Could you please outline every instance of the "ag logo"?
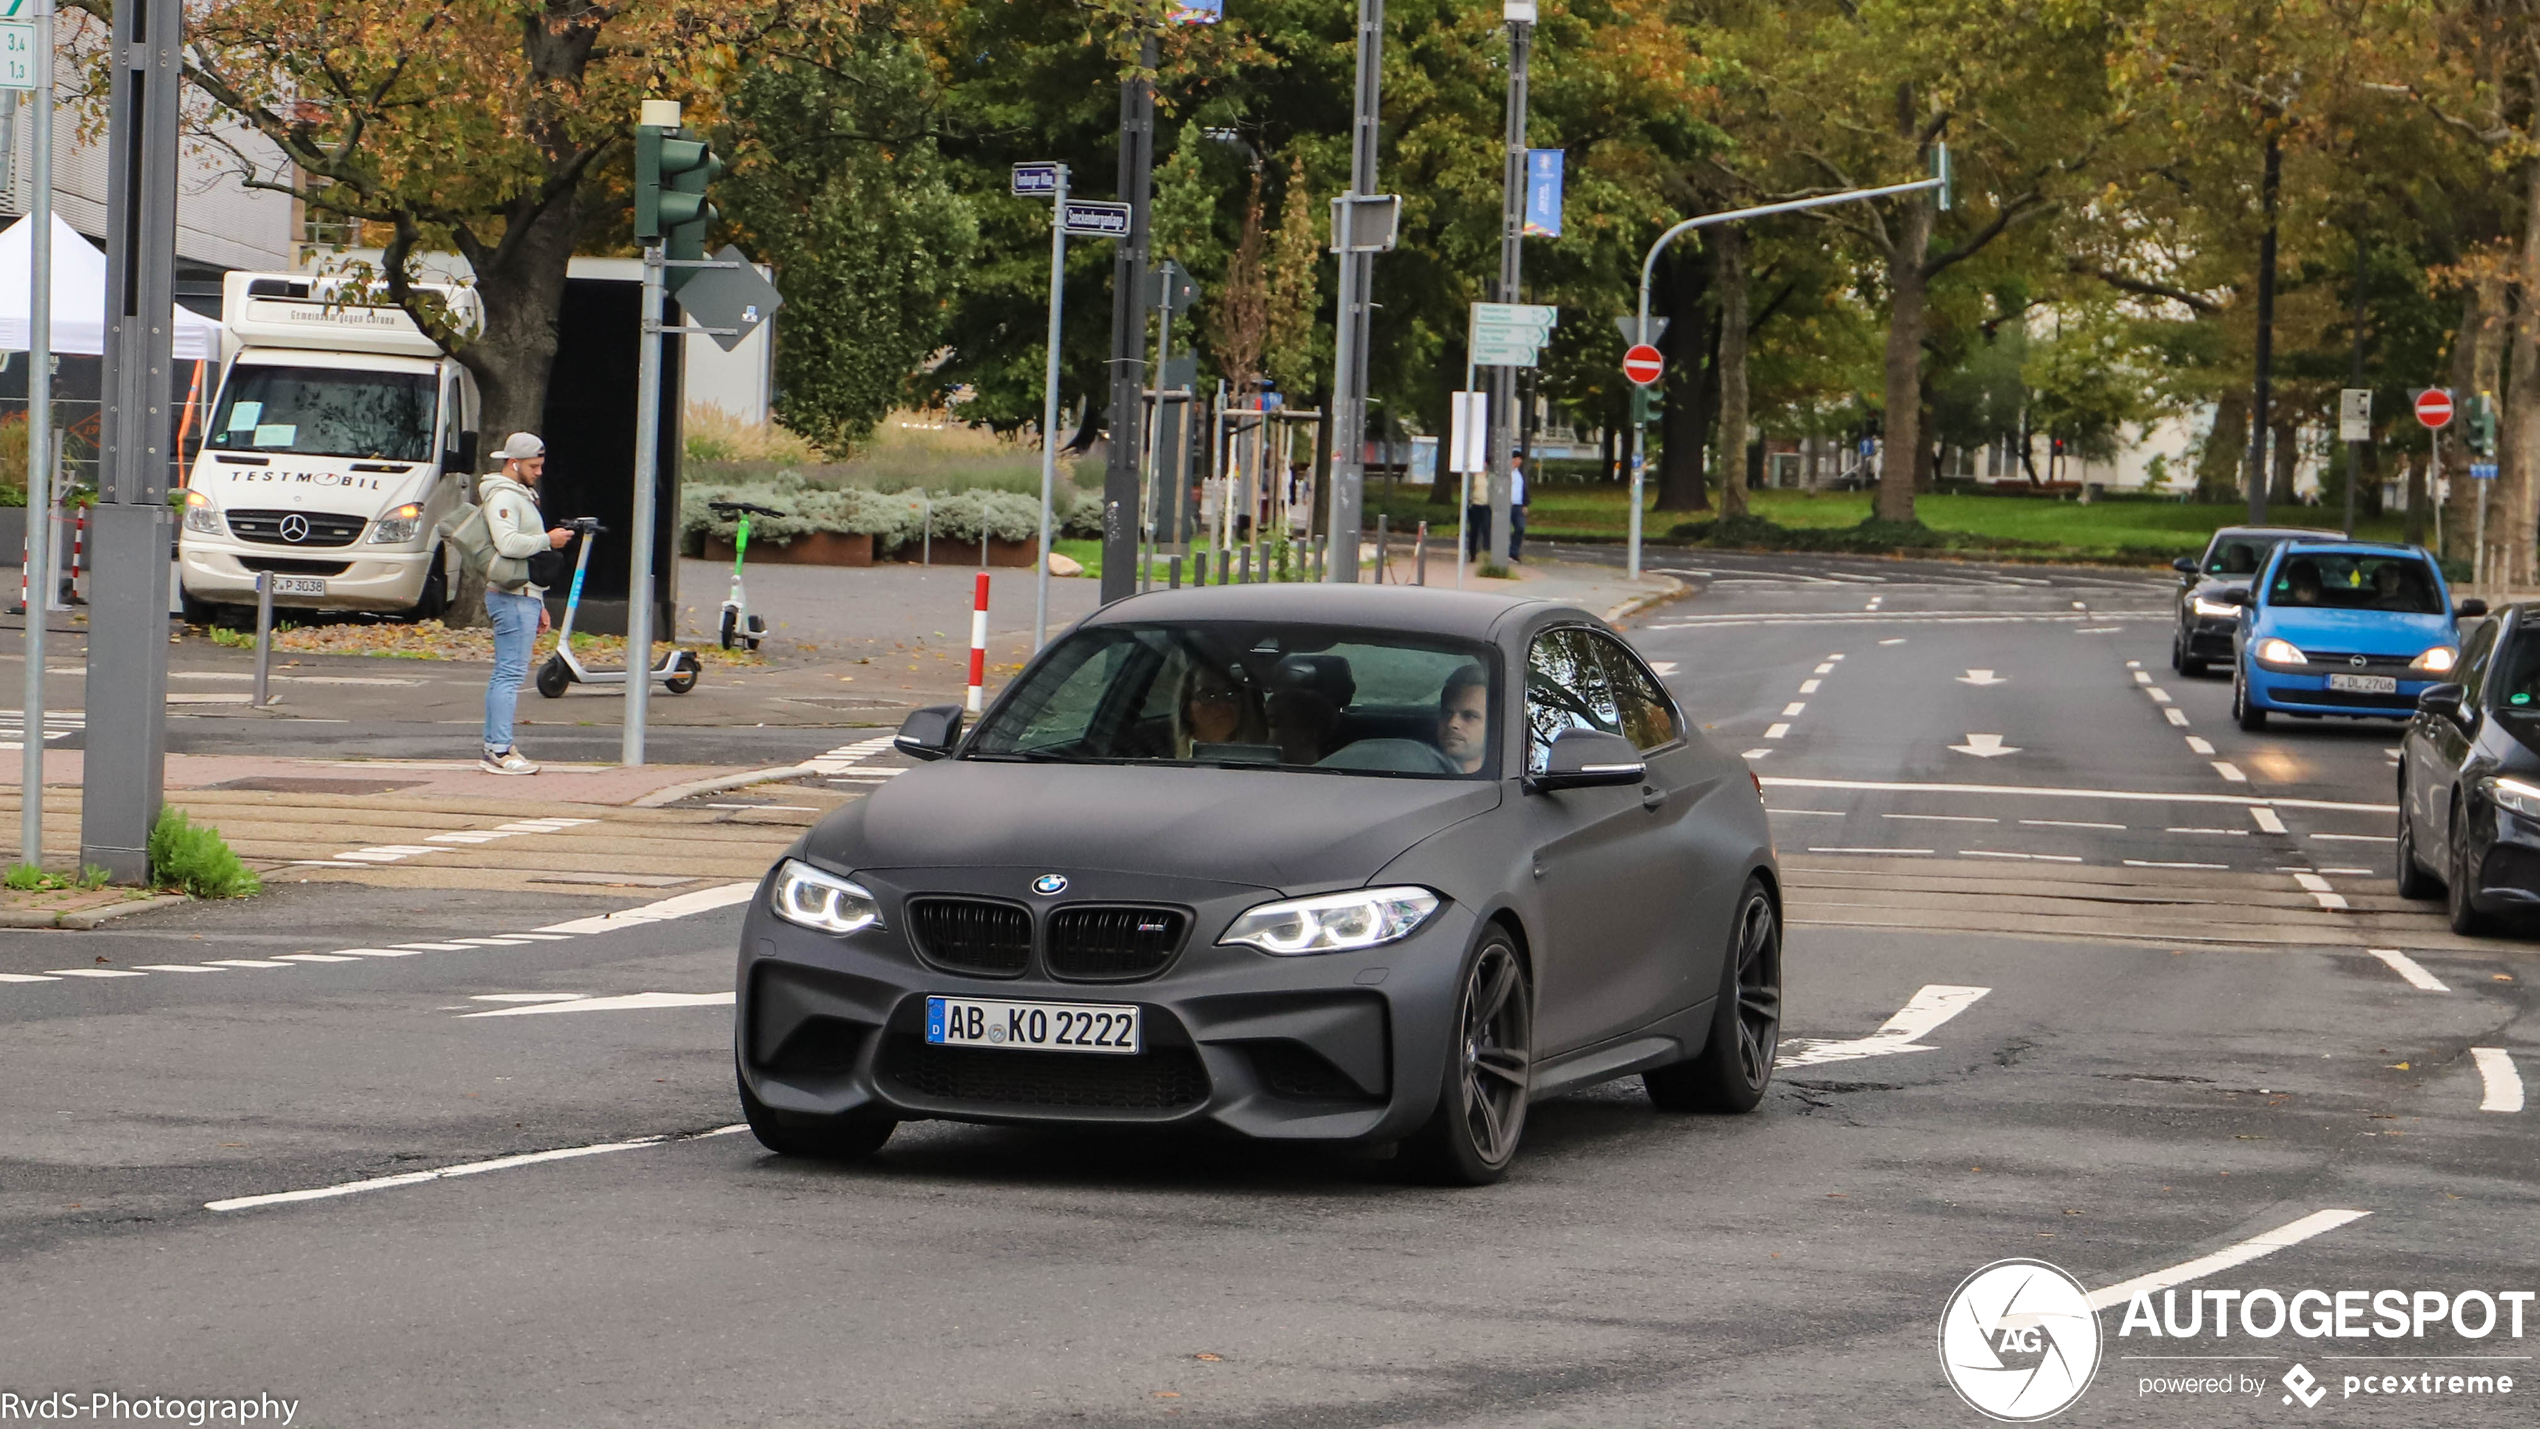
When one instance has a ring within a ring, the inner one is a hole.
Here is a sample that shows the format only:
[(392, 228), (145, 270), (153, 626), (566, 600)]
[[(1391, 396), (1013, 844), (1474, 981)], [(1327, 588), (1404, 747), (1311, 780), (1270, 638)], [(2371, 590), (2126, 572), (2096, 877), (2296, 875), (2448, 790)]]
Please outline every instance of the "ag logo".
[(1064, 891), (1069, 885), (1069, 881), (1064, 875), (1049, 873), (1038, 877), (1030, 884), (1033, 892), (1046, 896), (1055, 895)]
[(1960, 1284), (1944, 1308), (1938, 1339), (1939, 1354), (1949, 1383), (1971, 1407), (1988, 1417), (2007, 1422), (2032, 1422), (2050, 1418), (2075, 1402), (2088, 1388), (2101, 1357), (2100, 1326), (2081, 1285), (2061, 1269), (2037, 1260), (2008, 1259), (1983, 1267)]

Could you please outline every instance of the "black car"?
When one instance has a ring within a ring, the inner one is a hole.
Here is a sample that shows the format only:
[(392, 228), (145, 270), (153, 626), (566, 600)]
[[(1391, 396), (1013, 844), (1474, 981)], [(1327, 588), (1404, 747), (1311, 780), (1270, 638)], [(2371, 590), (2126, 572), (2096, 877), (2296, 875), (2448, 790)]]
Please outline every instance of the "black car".
[(965, 737), (954, 705), (913, 713), (897, 744), (925, 762), (818, 824), (770, 872), (745, 919), (737, 974), (736, 1057), (744, 1112), (761, 1142), (776, 1152), (852, 1159), (878, 1149), (899, 1120), (1206, 1128), (1258, 1138), (1402, 1144), (1414, 1168), (1449, 1184), (1494, 1181), (1516, 1153), (1529, 1099), (1638, 1072), (1661, 1108), (1745, 1111), (1759, 1104), (1771, 1075), (1780, 1018), (1780, 881), (1758, 786), (1740, 758), (1702, 736), (1631, 647), (1588, 611), (1539, 601), (1407, 588), (1261, 585), (1150, 593), (1109, 605), (1038, 655)]
[(2497, 915), (2540, 908), (2540, 604), (2508, 606), (2476, 627), (2463, 643), (2457, 682), (2433, 686), (2419, 694), (2419, 709), (2402, 739), (2399, 777), (2396, 862), (2399, 894), (2409, 898), (2447, 897), (2452, 929), (2464, 935), (2484, 931)]
[(2209, 663), (2232, 664), (2235, 654), (2233, 639), (2240, 608), (2222, 597), (2227, 590), (2246, 591), (2277, 545), (2292, 539), (2344, 539), (2342, 532), (2294, 528), (2238, 526), (2216, 529), (2202, 558), (2180, 557), (2171, 564), (2182, 576), (2174, 599), (2175, 619), (2171, 665), (2176, 672), (2194, 677), (2207, 673)]

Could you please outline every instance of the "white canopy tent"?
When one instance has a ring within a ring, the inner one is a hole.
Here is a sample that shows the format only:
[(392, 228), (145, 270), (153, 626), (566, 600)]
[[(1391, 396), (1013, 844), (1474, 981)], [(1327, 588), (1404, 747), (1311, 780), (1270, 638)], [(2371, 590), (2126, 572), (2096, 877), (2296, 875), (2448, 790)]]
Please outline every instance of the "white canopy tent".
[[(51, 350), (56, 354), (102, 355), (105, 331), (106, 255), (57, 215), (52, 217)], [(30, 219), (22, 218), (0, 233), (0, 351), (21, 352), (30, 350), (31, 240)], [(220, 324), (178, 305), (174, 310), (173, 355), (178, 361), (216, 360), (220, 353)]]

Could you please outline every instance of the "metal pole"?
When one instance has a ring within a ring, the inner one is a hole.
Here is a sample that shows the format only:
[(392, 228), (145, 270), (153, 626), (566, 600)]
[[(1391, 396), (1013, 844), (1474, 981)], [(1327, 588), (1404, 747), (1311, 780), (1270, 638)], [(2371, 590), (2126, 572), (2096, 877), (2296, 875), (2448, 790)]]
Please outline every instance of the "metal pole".
[(37, 0), (35, 15), (38, 38), (33, 59), (30, 183), (32, 202), (28, 415), (26, 620), (24, 638), (23, 745), (21, 775), (21, 863), (40, 867), (42, 860), (46, 640), (50, 610), (56, 598), (52, 556), (53, 514), (51, 379), (52, 155), (54, 16), (53, 0)]
[[(1151, 543), (1159, 513), (1163, 466), (1159, 450), (1163, 437), (1166, 397), (1162, 385), (1168, 362), (1173, 311), (1167, 294), (1159, 287), (1158, 319), (1159, 331), (1155, 371), (1156, 385), (1147, 418), (1148, 428), (1142, 471), (1141, 523), (1137, 541), (1138, 561), (1135, 589), (1142, 593), (1150, 586)], [(1168, 258), (1165, 272), (1174, 271)]]
[(651, 674), (654, 511), (659, 453), (662, 318), (666, 267), (662, 244), (657, 239), (643, 246), (634, 503), (631, 524), (630, 580), (626, 643), (626, 684), (621, 753), (621, 764), (631, 767), (644, 765)]
[[(1532, 22), (1512, 19), (1508, 24), (1510, 63), (1505, 110), (1502, 225), (1497, 301), (1512, 304), (1520, 301)], [(1499, 366), (1491, 369), (1487, 494), (1489, 510), (1489, 541), (1476, 553), (1485, 571), (1495, 564), (1495, 549), (1504, 547), (1513, 529), (1511, 467), (1518, 422), (1518, 368)]]
[(1062, 163), (1057, 168), (1052, 221), (1049, 304), (1042, 432), (1041, 493), (1039, 551), (1034, 628), (1034, 651), (1046, 645), (1057, 433), (1060, 397), (1059, 389), (1066, 240), (1064, 216), (1069, 184), (1069, 169)]
[(2277, 220), (2282, 148), (2272, 132), (2266, 141), (2262, 183), (2263, 226), (2260, 243), (2257, 299), (2253, 423), (2246, 501), (2247, 518), (2251, 525), (2265, 525), (2268, 519), (2268, 475), (2265, 458), (2270, 414), (2273, 334), (2278, 235)]
[[(2360, 227), (2353, 233), (2356, 250), (2355, 284), (2351, 330), (2350, 388), (2361, 389), (2364, 385), (2365, 352), (2364, 343), (2366, 252), (2363, 234)], [(2362, 479), (2364, 440), (2350, 442), (2344, 508), (2344, 535), (2352, 540), (2356, 529), (2358, 506), (2357, 489)]]
[(253, 706), (262, 709), (270, 703), (269, 690), (271, 639), (273, 630), (273, 606), (272, 575), (267, 572), (258, 572), (255, 581), (257, 596), (257, 619), (253, 697)]
[(1142, 40), (1139, 73), (1122, 84), (1117, 199), (1131, 206), (1130, 232), (1117, 247), (1114, 271), (1114, 327), (1109, 370), (1108, 451), (1105, 480), (1100, 597), (1104, 605), (1135, 593), (1141, 432), (1143, 412), (1147, 267), (1155, 103), (1151, 76), (1157, 63), (1157, 42), (1151, 29)]
[(101, 866), (115, 879), (139, 883), (151, 874), (147, 839), (161, 811), (164, 788), (166, 687), (173, 514), (165, 499), (171, 461), (173, 364), (171, 351), (184, 15), (178, 0), (138, 0), (114, 7), (110, 69), (106, 322), (98, 502), (94, 512), (95, 562), (108, 575), (92, 585), (86, 692), (88, 748), (112, 755), (84, 760), (80, 866)]
[(1343, 200), (1335, 339), (1334, 400), (1330, 470), (1328, 553), (1323, 579), (1335, 583), (1356, 583), (1359, 575), (1359, 548), (1363, 503), (1366, 364), (1374, 254), (1356, 249), (1355, 199), (1373, 194), (1377, 185), (1384, 0), (1359, 0), (1350, 188)]
[[(1630, 459), (1628, 577), (1637, 582), (1642, 572), (1644, 479), (1645, 465), (1645, 432), (1649, 405), (1648, 388), (1636, 386), (1632, 398), (1632, 443)], [(1642, 341), (1646, 341), (1645, 299), (1642, 320)]]

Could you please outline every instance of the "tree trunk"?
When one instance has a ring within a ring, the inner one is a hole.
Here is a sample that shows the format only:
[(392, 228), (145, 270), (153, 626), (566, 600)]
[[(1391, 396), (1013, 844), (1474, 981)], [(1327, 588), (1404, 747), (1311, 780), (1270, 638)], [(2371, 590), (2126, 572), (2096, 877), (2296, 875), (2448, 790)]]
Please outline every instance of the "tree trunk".
[(2407, 463), (2406, 494), (2407, 507), (2404, 538), (2410, 544), (2423, 545), (2428, 533), (2426, 511), (2428, 494), (2430, 485), (2426, 457), (2422, 454), (2411, 452), (2404, 457)]
[(1663, 512), (1710, 510), (1705, 477), (1705, 453), (1709, 424), (1708, 383), (1703, 360), (1712, 346), (1712, 317), (1706, 298), (1705, 264), (1679, 259), (1671, 262), (1668, 287), (1670, 324), (1662, 341), (1666, 348), (1665, 402), (1660, 424), (1664, 442), (1659, 469), (1656, 509)]
[[(2502, 547), (2503, 573), (2499, 582), (2509, 588), (2529, 585), (2533, 578), (2532, 555), (2535, 523), (2540, 523), (2540, 510), (2534, 510), (2535, 491), (2540, 489), (2540, 160), (2525, 159), (2523, 166), (2526, 216), (2519, 273), (2520, 288), (2512, 340), (2511, 374), (2502, 417), (2499, 445), (2500, 467), (2489, 522), (2490, 544)], [(2504, 530), (2497, 529), (2501, 514)]]
[[(486, 324), (478, 338), (455, 354), (476, 381), (480, 398), (480, 449), (490, 453), (513, 432), (541, 430), (547, 388), (558, 345), (557, 329), (565, 283), (581, 212), (579, 197), (568, 195), (531, 220), (516, 243), (508, 242), (482, 254), (474, 273)], [(462, 569), (442, 619), (456, 629), (481, 625), (486, 621), (481, 573)], [(486, 469), (497, 469), (500, 463), (486, 461)]]
[(1723, 226), (1716, 240), (1721, 327), (1718, 365), (1721, 392), (1720, 447), (1722, 476), (1721, 517), (1740, 518), (1748, 513), (1747, 428), (1749, 424), (1749, 393), (1747, 375), (1748, 280), (1744, 236), (1733, 225)]
[(1920, 374), (1928, 279), (1923, 267), (1934, 221), (1929, 201), (1918, 195), (1907, 202), (1888, 264), (1891, 293), (1891, 317), (1884, 357), (1884, 413), (1880, 479), (1874, 510), (1877, 519), (1894, 522), (1915, 521), (1914, 488), (1920, 425)]
[(2201, 502), (2221, 502), (2235, 498), (2238, 492), (2237, 472), (2248, 443), (2249, 394), (2236, 386), (2224, 391), (2217, 400), (2214, 422), (2197, 460), (2196, 499)]
[(2299, 454), (2297, 421), (2279, 413), (2278, 419), (2272, 424), (2273, 449), (2270, 455), (2270, 472), (2268, 498), (2271, 505), (2291, 505), (2296, 503), (2295, 478)]

